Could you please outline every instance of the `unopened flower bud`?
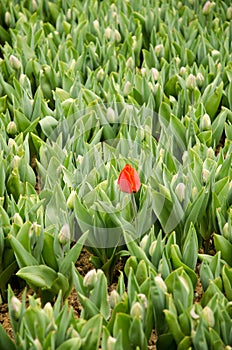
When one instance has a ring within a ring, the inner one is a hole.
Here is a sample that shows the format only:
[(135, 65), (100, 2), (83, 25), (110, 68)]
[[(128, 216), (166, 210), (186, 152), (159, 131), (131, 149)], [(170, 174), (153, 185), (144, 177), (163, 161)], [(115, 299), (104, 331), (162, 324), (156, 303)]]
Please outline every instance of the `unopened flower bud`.
[(140, 242), (140, 247), (144, 250), (147, 244), (148, 239), (148, 235), (146, 234), (142, 239)]
[(229, 225), (227, 221), (223, 227), (223, 236), (226, 238), (228, 238), (229, 232)]
[(12, 165), (14, 169), (17, 168), (18, 168), (19, 164), (21, 158), (19, 156), (15, 155), (13, 158)]
[(214, 49), (214, 50), (211, 51), (211, 54), (214, 59), (219, 59), (221, 55), (219, 51)]
[(227, 8), (226, 16), (228, 20), (231, 20), (232, 18), (232, 6), (231, 6)]
[(109, 336), (107, 342), (107, 350), (113, 350), (116, 343), (117, 339), (111, 336)]
[(114, 32), (114, 38), (116, 42), (120, 42), (121, 40), (121, 35), (117, 29), (115, 29)]
[(6, 11), (5, 14), (5, 22), (7, 26), (10, 26), (11, 24), (11, 15), (9, 11)]
[(130, 92), (131, 90), (131, 83), (129, 81), (125, 81), (127, 82), (125, 83), (123, 92), (126, 97)]
[(75, 209), (74, 208), (74, 199), (75, 201), (76, 191), (74, 190), (72, 190), (67, 200), (67, 207), (71, 210)]
[(195, 185), (192, 189), (192, 199), (195, 200), (198, 194), (198, 190), (196, 186)]
[(58, 235), (58, 239), (60, 243), (60, 244), (64, 245), (69, 242), (71, 237), (69, 225), (68, 224), (64, 224), (61, 229)]
[(45, 312), (47, 316), (50, 321), (53, 321), (53, 315), (54, 317), (53, 310), (52, 306), (50, 302), (47, 302), (44, 307), (43, 309)]
[(143, 305), (144, 309), (147, 309), (148, 307), (148, 301), (146, 295), (142, 293), (140, 293), (137, 295), (141, 304)]
[(21, 63), (17, 57), (13, 55), (11, 55), (9, 59), (9, 62), (12, 68), (16, 70), (20, 69), (21, 65)]
[(38, 338), (36, 338), (35, 340), (34, 338), (33, 344), (36, 348), (38, 350), (43, 350), (42, 346)]
[(154, 80), (155, 81), (157, 81), (159, 78), (159, 72), (156, 68), (152, 67), (151, 69), (151, 73)]
[(107, 114), (106, 114), (108, 122), (112, 124), (115, 122), (115, 113), (113, 109), (114, 108), (109, 107), (107, 110)]
[(17, 132), (17, 126), (15, 122), (13, 121), (12, 121), (8, 123), (6, 131), (7, 131), (8, 135), (10, 135), (14, 136)]
[(105, 38), (108, 40), (110, 40), (112, 35), (112, 29), (109, 27), (108, 26), (105, 30)]
[(97, 80), (101, 82), (102, 81), (103, 81), (105, 73), (104, 72), (103, 68), (100, 68), (98, 71), (96, 76)]
[(83, 284), (86, 288), (91, 289), (93, 289), (95, 285), (97, 282), (97, 273), (95, 269), (93, 269), (89, 271), (88, 272), (85, 276), (83, 280)]
[(186, 74), (187, 70), (185, 66), (184, 68), (183, 65), (180, 69), (180, 75), (182, 75), (182, 76)]
[(23, 221), (19, 213), (15, 213), (13, 217), (13, 223), (21, 227), (22, 227), (23, 223)]
[(140, 319), (144, 318), (143, 317), (143, 309), (140, 303), (139, 302), (135, 302), (132, 307), (130, 313), (132, 317), (138, 317)]
[(211, 159), (215, 159), (215, 153), (212, 147), (210, 147), (207, 149), (206, 156), (206, 157)]
[(202, 86), (204, 81), (204, 77), (202, 73), (200, 72), (198, 72), (196, 78), (198, 86), (202, 87), (200, 86)]
[(99, 22), (97, 19), (93, 21), (93, 25), (96, 31), (99, 31), (100, 25), (99, 27)]
[(81, 164), (83, 160), (84, 157), (82, 155), (78, 155), (77, 160), (78, 163)]
[(211, 127), (211, 121), (210, 116), (206, 113), (201, 117), (200, 126), (202, 131), (205, 131), (210, 129)]
[(146, 74), (146, 68), (142, 67), (140, 71), (142, 76), (145, 76)]
[(126, 62), (126, 68), (129, 69), (133, 69), (134, 67), (134, 61), (132, 57), (129, 57), (127, 61)]
[(215, 178), (217, 178), (217, 177), (220, 173), (222, 166), (222, 164), (220, 164), (217, 168), (215, 174)]
[(212, 327), (213, 327), (215, 322), (214, 317), (214, 316), (213, 312), (209, 306), (206, 306), (202, 311), (202, 316), (203, 318), (206, 322), (207, 326)]
[(149, 252), (150, 256), (152, 256), (154, 252), (156, 247), (157, 241), (153, 241), (151, 244), (150, 249), (149, 247)]
[(194, 90), (196, 86), (196, 77), (191, 73), (190, 73), (186, 80), (186, 87), (191, 90)]
[(182, 182), (178, 184), (175, 189), (175, 192), (180, 202), (184, 202), (183, 201), (185, 197), (185, 191), (186, 187), (184, 183), (183, 184)]
[(155, 46), (154, 51), (157, 56), (163, 56), (164, 51), (164, 47), (163, 44), (159, 44)]
[(16, 297), (14, 295), (11, 299), (11, 303), (13, 312), (13, 316), (15, 320), (17, 320), (21, 317), (20, 316), (22, 305), (21, 301)]
[(206, 2), (203, 7), (202, 11), (204, 15), (208, 15), (211, 11), (211, 10), (215, 5), (215, 3), (210, 1), (206, 1)]
[(158, 275), (155, 277), (155, 282), (158, 287), (165, 293), (166, 293), (167, 289), (167, 287), (162, 277)]
[(110, 305), (112, 309), (121, 301), (121, 297), (120, 296), (116, 290), (112, 290), (111, 294), (110, 292), (110, 297), (109, 299)]
[(203, 169), (202, 172), (202, 177), (203, 183), (206, 183), (208, 180), (210, 176), (210, 171), (207, 169)]

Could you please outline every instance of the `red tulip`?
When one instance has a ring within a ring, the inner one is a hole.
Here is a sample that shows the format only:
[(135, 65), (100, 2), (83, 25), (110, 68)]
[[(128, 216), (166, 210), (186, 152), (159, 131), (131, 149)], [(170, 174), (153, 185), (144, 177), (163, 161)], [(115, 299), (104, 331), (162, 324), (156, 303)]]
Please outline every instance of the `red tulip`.
[(122, 192), (131, 193), (140, 191), (139, 190), (141, 185), (139, 176), (135, 169), (128, 164), (126, 164), (122, 171), (120, 173), (118, 180), (118, 184)]

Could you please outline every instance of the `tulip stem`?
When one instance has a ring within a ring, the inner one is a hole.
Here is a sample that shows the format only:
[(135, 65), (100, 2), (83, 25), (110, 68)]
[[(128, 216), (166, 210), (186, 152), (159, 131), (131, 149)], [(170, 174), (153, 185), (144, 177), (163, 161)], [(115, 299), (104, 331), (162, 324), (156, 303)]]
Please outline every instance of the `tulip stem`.
[(132, 204), (133, 212), (134, 216), (132, 222), (132, 223), (135, 222), (136, 232), (137, 230), (137, 207), (135, 199), (134, 193), (131, 194)]

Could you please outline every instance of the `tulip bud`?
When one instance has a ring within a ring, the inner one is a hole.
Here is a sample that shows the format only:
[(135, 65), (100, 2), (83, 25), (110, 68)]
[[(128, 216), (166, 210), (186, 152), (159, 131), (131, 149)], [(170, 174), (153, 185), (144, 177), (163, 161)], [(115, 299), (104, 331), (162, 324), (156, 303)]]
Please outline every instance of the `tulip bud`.
[(190, 74), (189, 75), (186, 80), (186, 87), (190, 90), (194, 90), (196, 86), (196, 78), (192, 73)]
[(93, 21), (93, 25), (96, 31), (99, 31), (100, 25), (99, 27), (99, 22), (97, 19)]
[(134, 61), (132, 57), (129, 57), (127, 61), (126, 62), (126, 68), (129, 69), (133, 69), (134, 67)]
[(139, 317), (137, 318), (141, 319), (143, 318), (143, 309), (140, 303), (139, 302), (135, 302), (132, 307), (130, 313), (133, 318), (135, 317)]
[(223, 227), (223, 236), (226, 238), (228, 238), (229, 232), (229, 225), (227, 221)]
[(153, 241), (151, 244), (150, 249), (149, 247), (149, 252), (150, 256), (152, 256), (156, 247), (157, 241)]
[(164, 48), (163, 44), (159, 44), (155, 46), (154, 51), (157, 56), (163, 56), (164, 52)]
[(142, 76), (145, 76), (146, 74), (146, 68), (142, 67), (140, 71)]
[(219, 51), (217, 50), (213, 50), (212, 49), (211, 54), (214, 59), (220, 59), (221, 55)]
[(175, 192), (180, 202), (184, 202), (183, 201), (185, 197), (185, 191), (186, 187), (184, 183), (183, 184), (182, 182), (178, 184), (175, 189)]
[(226, 16), (228, 20), (231, 20), (232, 18), (232, 6), (231, 6), (227, 8)]
[(108, 26), (105, 30), (105, 38), (108, 40), (110, 40), (112, 35), (112, 29), (109, 27)]
[(45, 312), (47, 316), (50, 321), (53, 321), (53, 315), (54, 317), (53, 310), (52, 306), (50, 302), (47, 302), (44, 307), (43, 309)]
[(120, 296), (116, 290), (112, 290), (111, 294), (110, 292), (110, 297), (109, 299), (110, 305), (112, 309), (121, 301), (121, 297)]
[(11, 15), (9, 11), (6, 11), (5, 14), (5, 22), (7, 26), (11, 26)]
[(195, 200), (197, 196), (198, 192), (198, 190), (196, 186), (195, 185), (192, 189), (192, 199)]
[(96, 76), (97, 80), (101, 82), (102, 81), (103, 81), (105, 73), (104, 72), (103, 68), (100, 68), (98, 71)]
[(210, 116), (206, 113), (202, 116), (200, 124), (202, 132), (203, 131), (205, 131), (210, 129), (211, 127), (211, 121)]
[(202, 316), (205, 321), (206, 321), (207, 326), (212, 327), (213, 327), (215, 322), (214, 317), (214, 316), (213, 312), (209, 306), (206, 306), (202, 311)]
[(23, 221), (19, 213), (15, 213), (13, 217), (13, 223), (21, 227), (22, 227), (23, 223)]
[(196, 77), (198, 85), (199, 86), (201, 87), (202, 86), (204, 81), (204, 77), (202, 73), (200, 72), (198, 72)]
[(67, 200), (67, 207), (71, 210), (75, 209), (74, 208), (74, 203), (76, 192), (75, 190), (72, 190)]
[(34, 338), (33, 344), (36, 348), (38, 350), (43, 350), (42, 346), (38, 338), (36, 338), (35, 340)]
[(18, 129), (17, 131), (17, 126), (15, 122), (13, 121), (12, 121), (8, 123), (6, 131), (7, 131), (8, 135), (11, 135), (13, 136), (17, 133)]
[(107, 342), (107, 350), (112, 350), (114, 349), (114, 345), (116, 344), (117, 339), (111, 336), (109, 336)]
[(36, 0), (32, 0), (32, 5), (33, 11), (36, 11), (38, 7), (37, 1)]
[(16, 70), (20, 69), (21, 65), (21, 63), (17, 57), (13, 55), (11, 55), (9, 59), (9, 62), (12, 68)]
[(203, 169), (202, 172), (202, 177), (203, 183), (206, 183), (208, 180), (210, 176), (210, 171), (207, 169)]
[(127, 81), (124, 86), (124, 88), (123, 92), (126, 97), (130, 92), (131, 90), (131, 83), (128, 81)]
[(158, 287), (165, 293), (167, 292), (167, 287), (163, 279), (160, 275), (157, 275), (155, 278), (155, 282)]
[(11, 303), (13, 312), (13, 316), (15, 320), (19, 320), (22, 306), (22, 305), (21, 301), (16, 297), (14, 295), (11, 299)]
[(185, 66), (184, 68), (183, 65), (180, 69), (180, 75), (182, 75), (182, 76), (186, 74), (187, 70)]
[(220, 164), (217, 168), (215, 174), (215, 178), (217, 178), (217, 177), (220, 173), (222, 166), (222, 164)]
[(13, 158), (12, 163), (12, 165), (14, 169), (17, 168), (18, 168), (19, 164), (21, 158), (19, 156), (15, 155)]
[(215, 153), (212, 147), (210, 147), (207, 149), (206, 156), (206, 157), (211, 159), (215, 159)]
[(71, 237), (69, 225), (68, 224), (64, 224), (61, 229), (58, 235), (58, 239), (60, 243), (60, 244), (64, 245), (69, 242)]
[(147, 244), (148, 239), (148, 235), (146, 234), (142, 239), (140, 242), (140, 247), (144, 250)]
[(139, 298), (141, 304), (143, 305), (144, 309), (147, 309), (148, 307), (148, 301), (146, 295), (142, 293), (140, 293), (136, 296)]
[(84, 157), (82, 155), (78, 155), (77, 160), (78, 163), (81, 164), (83, 160)]
[(106, 114), (108, 122), (112, 124), (115, 122), (115, 113), (113, 109), (114, 108), (109, 107), (107, 110), (107, 114)]
[(205, 3), (203, 8), (202, 11), (204, 15), (208, 15), (211, 11), (211, 10), (215, 5), (215, 3), (210, 1), (206, 1), (206, 3)]
[(155, 81), (157, 81), (159, 78), (159, 72), (156, 68), (152, 67), (151, 69), (151, 73), (154, 80)]
[(117, 29), (115, 29), (114, 32), (114, 38), (116, 42), (120, 42), (121, 40), (121, 35)]
[(95, 269), (93, 269), (89, 271), (88, 272), (85, 276), (83, 280), (83, 284), (86, 288), (91, 289), (93, 289), (97, 282), (97, 273)]

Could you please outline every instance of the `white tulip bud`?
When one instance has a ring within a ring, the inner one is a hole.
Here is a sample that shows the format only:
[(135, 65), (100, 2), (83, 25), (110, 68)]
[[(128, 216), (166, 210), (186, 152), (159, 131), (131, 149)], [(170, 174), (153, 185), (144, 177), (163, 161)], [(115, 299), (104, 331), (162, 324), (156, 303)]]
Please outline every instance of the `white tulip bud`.
[(202, 11), (204, 15), (208, 15), (211, 11), (211, 10), (215, 5), (215, 3), (210, 1), (206, 1), (206, 3), (205, 3), (203, 8)]
[(123, 92), (126, 97), (130, 92), (131, 90), (131, 83), (128, 81), (127, 80), (124, 86)]
[(206, 156), (206, 157), (211, 159), (215, 159), (215, 153), (212, 147), (210, 147), (207, 149)]
[(109, 299), (110, 305), (112, 309), (121, 301), (121, 297), (120, 296), (116, 290), (112, 290), (111, 294), (110, 292), (110, 297)]
[(58, 235), (58, 239), (60, 243), (60, 244), (64, 245), (70, 241), (71, 236), (70, 229), (68, 224), (64, 224), (61, 229)]
[(175, 189), (175, 192), (180, 202), (184, 202), (183, 201), (185, 197), (185, 192), (186, 188), (185, 184), (181, 182), (181, 183), (178, 184)]
[(214, 326), (215, 321), (213, 312), (209, 306), (207, 306), (202, 310), (202, 314), (203, 318), (206, 322), (207, 326), (212, 327)]
[(196, 77), (198, 85), (199, 86), (201, 87), (202, 86), (204, 81), (204, 77), (202, 73), (200, 72), (198, 72)]
[(202, 177), (203, 183), (206, 183), (208, 180), (210, 176), (210, 171), (207, 169), (203, 169), (202, 172)]
[(167, 292), (167, 287), (163, 279), (160, 275), (157, 275), (155, 278), (155, 282), (160, 289), (165, 293)]
[(17, 126), (15, 122), (13, 121), (12, 121), (8, 123), (6, 131), (7, 131), (8, 135), (10, 135), (14, 136), (17, 132)]
[(159, 44), (155, 46), (154, 51), (157, 56), (161, 55), (162, 57), (164, 53), (164, 48), (163, 44)]
[(140, 319), (144, 318), (143, 317), (143, 309), (140, 303), (139, 302), (135, 302), (132, 307), (130, 313), (132, 317), (138, 317)]
[(81, 164), (83, 160), (84, 157), (82, 155), (78, 155), (77, 160), (78, 163)]
[(101, 82), (102, 81), (103, 81), (105, 73), (104, 72), (103, 68), (100, 68), (98, 71), (96, 76), (97, 80)]
[(228, 20), (231, 20), (232, 18), (232, 6), (231, 6), (227, 8), (226, 16)]
[(52, 306), (50, 302), (47, 302), (44, 307), (43, 309), (48, 317), (49, 320), (52, 321), (53, 321), (53, 310)]
[(10, 26), (11, 24), (11, 15), (9, 11), (6, 11), (5, 14), (5, 22), (7, 26)]
[(114, 345), (116, 344), (117, 339), (111, 336), (109, 336), (107, 342), (107, 350), (112, 350), (114, 349)]
[(126, 62), (126, 68), (129, 69), (133, 69), (134, 67), (134, 61), (132, 57), (129, 57), (127, 61)]
[(110, 40), (112, 35), (112, 29), (109, 27), (108, 26), (105, 30), (105, 38), (108, 40)]
[(200, 125), (202, 131), (210, 130), (211, 126), (211, 121), (210, 116), (206, 113), (202, 116), (201, 120)]
[(115, 29), (114, 32), (114, 38), (116, 42), (120, 42), (121, 40), (121, 35), (117, 29)]
[(157, 81), (159, 78), (159, 72), (156, 68), (152, 67), (151, 69), (151, 73), (154, 80), (155, 81)]
[(13, 223), (21, 227), (22, 227), (23, 223), (22, 217), (21, 217), (19, 213), (15, 213), (13, 217)]
[(115, 113), (113, 109), (114, 108), (109, 107), (108, 109), (107, 107), (107, 114), (106, 114), (108, 122), (112, 124), (113, 123), (115, 122)]
[(20, 69), (21, 65), (21, 63), (17, 57), (13, 55), (11, 55), (9, 59), (9, 62), (12, 68), (16, 70)]
[(15, 320), (17, 320), (21, 317), (20, 316), (22, 305), (21, 301), (16, 297), (14, 295), (11, 299), (11, 303), (13, 312), (13, 316)]
[(76, 193), (76, 191), (74, 190), (72, 190), (67, 200), (67, 207), (72, 210), (74, 209), (74, 201)]
[(97, 273), (95, 269), (93, 269), (89, 271), (88, 272), (85, 276), (83, 280), (83, 284), (86, 288), (93, 289), (97, 282)]
[(194, 90), (196, 86), (196, 78), (192, 73), (190, 74), (189, 75), (186, 80), (186, 87), (191, 90)]
[(186, 74), (187, 70), (185, 66), (184, 68), (183, 65), (180, 69), (180, 75), (182, 75), (182, 76)]
[(96, 31), (99, 31), (100, 25), (99, 27), (99, 22), (97, 19), (93, 21), (93, 25)]
[(195, 185), (192, 189), (192, 199), (195, 200), (197, 196), (198, 192), (198, 190), (196, 186)]
[(229, 232), (229, 225), (227, 221), (223, 227), (223, 234), (225, 238), (228, 238)]

